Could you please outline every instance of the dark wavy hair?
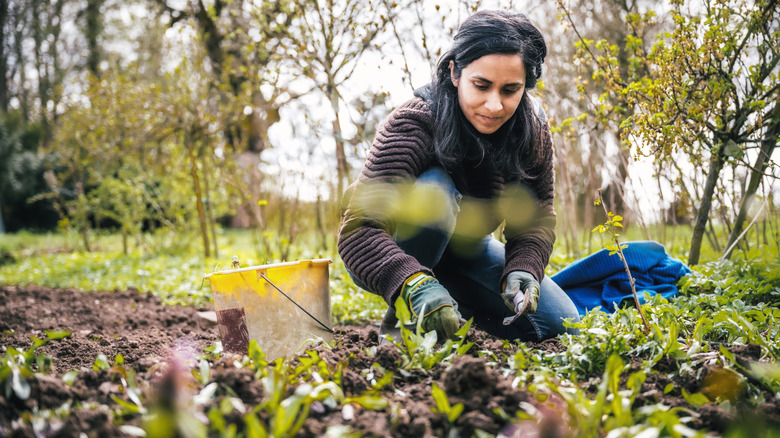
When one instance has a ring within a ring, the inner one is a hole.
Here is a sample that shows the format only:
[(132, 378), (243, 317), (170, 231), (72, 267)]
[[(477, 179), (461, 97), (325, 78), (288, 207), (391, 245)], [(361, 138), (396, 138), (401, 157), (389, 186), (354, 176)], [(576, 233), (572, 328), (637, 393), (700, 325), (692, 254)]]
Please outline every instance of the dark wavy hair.
[(525, 15), (501, 11), (481, 11), (472, 15), (463, 22), (454, 38), (453, 45), (439, 60), (432, 84), (431, 95), (436, 116), (435, 150), (442, 165), (448, 169), (453, 169), (466, 159), (482, 161), (486, 159), (493, 169), (501, 172), (507, 177), (534, 178), (523, 169), (532, 169), (545, 158), (540, 143), (542, 120), (538, 117), (528, 93), (524, 91), (520, 104), (511, 118), (495, 133), (488, 135), (481, 134), (469, 123), (459, 106), (457, 90), (451, 80), (450, 61), (453, 61), (453, 71), (456, 78), (460, 77), (462, 70), (472, 62), (486, 55), (497, 54), (517, 54), (521, 56), (526, 70), (525, 90), (533, 89), (542, 72), (542, 67), (547, 51), (543, 36)]

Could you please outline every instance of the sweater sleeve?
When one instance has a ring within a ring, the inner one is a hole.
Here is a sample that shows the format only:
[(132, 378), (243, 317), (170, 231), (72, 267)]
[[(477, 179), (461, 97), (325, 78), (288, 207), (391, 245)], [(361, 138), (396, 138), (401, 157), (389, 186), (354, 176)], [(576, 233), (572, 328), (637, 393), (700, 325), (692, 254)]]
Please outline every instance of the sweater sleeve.
[(393, 303), (403, 283), (410, 275), (421, 271), (432, 275), (431, 270), (423, 266), (412, 256), (405, 253), (393, 240), (394, 226), (393, 220), (386, 207), (388, 185), (412, 180), (431, 165), (433, 159), (432, 146), (432, 126), (433, 116), (429, 107), (421, 98), (415, 98), (395, 110), (379, 128), (361, 173), (356, 181), (350, 185), (344, 198), (344, 208), (338, 238), (338, 251), (346, 266), (354, 276), (366, 285), (370, 291), (383, 297), (389, 304)]
[(506, 261), (501, 284), (503, 284), (508, 274), (516, 270), (522, 270), (531, 273), (537, 280), (541, 282), (553, 248), (553, 244), (556, 238), (555, 229), (557, 220), (554, 208), (554, 149), (549, 124), (540, 102), (536, 101), (537, 113), (541, 122), (541, 128), (540, 145), (543, 149), (544, 161), (533, 171), (534, 177), (529, 186), (536, 203), (535, 212), (530, 223), (520, 227), (514, 227), (507, 225), (504, 230), (505, 237), (507, 241), (505, 248)]

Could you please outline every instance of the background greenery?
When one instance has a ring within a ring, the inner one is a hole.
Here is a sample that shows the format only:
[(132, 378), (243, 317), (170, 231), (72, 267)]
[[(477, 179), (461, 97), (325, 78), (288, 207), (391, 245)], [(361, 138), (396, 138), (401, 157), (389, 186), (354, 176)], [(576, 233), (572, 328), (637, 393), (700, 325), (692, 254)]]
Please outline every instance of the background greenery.
[(600, 187), (607, 207), (635, 226), (638, 236), (675, 246), (680, 235), (688, 235), (687, 251), (678, 255), (693, 266), (710, 250), (729, 256), (733, 247), (746, 251), (780, 240), (776, 200), (777, 159), (775, 149), (780, 128), (778, 2), (733, 0), (664, 2), (600, 0), (555, 2), (456, 0), (444, 2), (368, 0), (244, 1), (102, 0), (0, 1), (0, 232), (32, 229), (63, 232), (84, 250), (92, 250), (104, 229), (120, 233), (123, 253), (152, 251), (178, 253), (182, 245), (197, 242), (205, 257), (221, 257), (223, 229), (234, 227), (253, 229), (265, 254), (255, 259), (291, 259), (295, 240), (313, 230), (309, 250), (325, 251), (337, 228), (338, 207), (345, 185), (357, 176), (379, 122), (396, 106), (410, 98), (412, 90), (429, 82), (434, 65), (464, 17), (480, 9), (501, 8), (525, 12), (544, 33), (549, 50), (543, 80), (534, 92), (544, 103), (556, 144), (556, 182), (559, 246), (570, 257), (580, 257), (595, 250), (589, 231), (605, 219), (591, 203)]

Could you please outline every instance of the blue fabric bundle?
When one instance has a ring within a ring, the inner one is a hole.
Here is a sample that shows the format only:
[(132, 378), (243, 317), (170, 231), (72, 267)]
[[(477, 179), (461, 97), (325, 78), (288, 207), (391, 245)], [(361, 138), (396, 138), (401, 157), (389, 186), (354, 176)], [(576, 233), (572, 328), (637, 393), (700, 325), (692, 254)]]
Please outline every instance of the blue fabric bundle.
[[(633, 299), (631, 287), (619, 254), (609, 255), (609, 251), (604, 249), (571, 264), (550, 278), (570, 296), (581, 315), (593, 308), (598, 307), (607, 312), (612, 312), (626, 299)], [(668, 299), (678, 294), (676, 282), (691, 271), (681, 260), (668, 256), (662, 244), (652, 241), (624, 242), (629, 247), (622, 249), (635, 282), (637, 294), (641, 303), (645, 302), (645, 292), (652, 296), (659, 294)]]

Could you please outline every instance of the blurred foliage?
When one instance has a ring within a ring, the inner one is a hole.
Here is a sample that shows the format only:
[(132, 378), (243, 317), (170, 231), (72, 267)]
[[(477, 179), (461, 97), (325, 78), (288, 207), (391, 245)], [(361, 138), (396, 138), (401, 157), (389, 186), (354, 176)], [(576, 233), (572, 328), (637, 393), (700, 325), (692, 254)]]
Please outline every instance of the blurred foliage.
[(50, 158), (40, 152), (40, 127), (33, 123), (26, 123), (18, 112), (4, 113), (0, 112), (0, 216), (0, 224), (4, 224), (5, 231), (17, 231), (23, 228), (30, 229), (47, 229), (55, 225), (56, 221), (51, 203), (45, 200), (32, 198), (48, 188), (44, 178), (47, 162)]

